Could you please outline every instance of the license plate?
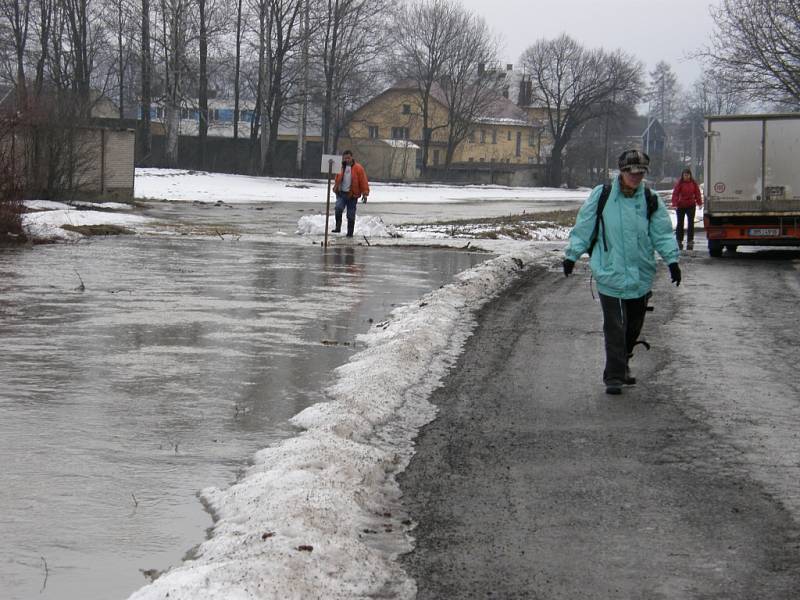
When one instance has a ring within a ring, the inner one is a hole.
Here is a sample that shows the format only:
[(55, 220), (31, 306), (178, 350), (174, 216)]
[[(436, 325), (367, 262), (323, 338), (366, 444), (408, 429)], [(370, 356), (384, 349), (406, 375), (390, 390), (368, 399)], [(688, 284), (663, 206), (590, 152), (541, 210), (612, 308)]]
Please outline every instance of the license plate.
[(748, 235), (755, 237), (779, 237), (782, 231), (778, 228), (752, 228), (748, 230)]

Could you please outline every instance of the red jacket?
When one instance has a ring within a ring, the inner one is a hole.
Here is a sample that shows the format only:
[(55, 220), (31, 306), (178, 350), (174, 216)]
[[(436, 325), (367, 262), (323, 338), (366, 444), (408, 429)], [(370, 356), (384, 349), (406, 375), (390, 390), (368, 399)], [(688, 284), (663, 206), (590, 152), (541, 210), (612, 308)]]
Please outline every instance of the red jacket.
[[(368, 196), (370, 191), (365, 170), (360, 164), (353, 162), (351, 169), (351, 179), (350, 196), (354, 198), (358, 198), (362, 196)], [(336, 175), (333, 189), (334, 193), (338, 193), (344, 172), (344, 168)]]
[(673, 190), (671, 203), (673, 208), (689, 208), (696, 204), (697, 208), (703, 206), (702, 196), (698, 185), (693, 179), (685, 182), (682, 178), (676, 184)]

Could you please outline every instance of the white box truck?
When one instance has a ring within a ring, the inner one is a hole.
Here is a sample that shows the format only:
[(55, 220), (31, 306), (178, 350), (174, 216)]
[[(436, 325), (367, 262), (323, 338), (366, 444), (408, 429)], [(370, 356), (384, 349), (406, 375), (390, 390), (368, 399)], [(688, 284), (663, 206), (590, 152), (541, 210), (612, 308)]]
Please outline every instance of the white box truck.
[(704, 189), (705, 194), (704, 223), (709, 253), (713, 257), (720, 257), (724, 249), (734, 251), (740, 245), (800, 245), (800, 114), (762, 114), (706, 117), (705, 140)]

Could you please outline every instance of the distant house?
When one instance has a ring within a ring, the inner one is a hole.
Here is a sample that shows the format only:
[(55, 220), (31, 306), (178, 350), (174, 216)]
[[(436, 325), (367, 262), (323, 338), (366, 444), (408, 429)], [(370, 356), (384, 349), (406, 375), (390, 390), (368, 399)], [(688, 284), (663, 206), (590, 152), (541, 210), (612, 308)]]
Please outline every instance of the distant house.
[[(470, 173), (511, 173), (519, 168), (542, 164), (545, 159), (542, 153), (542, 127), (530, 120), (525, 112), (504, 96), (497, 96), (484, 115), (475, 119), (469, 134), (454, 150), (451, 171)], [(356, 110), (351, 116), (346, 136), (340, 143), (356, 147), (368, 140), (390, 143), (399, 149), (404, 141), (421, 149), (424, 137), (422, 114), (419, 107), (419, 95), (414, 82), (402, 81), (391, 86)], [(446, 98), (439, 87), (434, 85), (429, 110), (430, 143), (426, 167), (436, 174), (445, 166), (447, 148), (447, 127), (448, 107)], [(416, 159), (418, 168), (422, 168), (422, 152), (418, 150)]]
[(667, 138), (665, 130), (660, 121), (654, 117), (642, 115), (637, 115), (620, 124), (620, 136), (616, 139), (614, 159), (625, 149), (633, 147), (639, 148), (649, 155), (651, 162), (649, 177), (654, 180), (664, 176), (663, 170), (666, 153), (666, 146)]
[[(233, 138), (233, 121), (238, 120), (238, 137), (248, 137), (253, 122), (255, 105), (251, 100), (241, 100), (237, 115), (234, 109), (234, 101), (228, 98), (217, 98), (208, 100), (208, 136), (215, 137)], [(200, 111), (195, 102), (181, 108), (180, 129), (179, 134), (185, 136), (197, 136), (199, 132), (199, 119)], [(278, 140), (296, 140), (298, 128), (296, 115), (291, 106), (286, 106), (279, 125)], [(306, 131), (306, 142), (321, 142), (321, 116), (320, 111), (311, 106), (307, 116)], [(163, 125), (165, 117), (164, 106), (156, 103), (150, 110), (150, 116), (154, 131), (158, 135), (163, 134)]]

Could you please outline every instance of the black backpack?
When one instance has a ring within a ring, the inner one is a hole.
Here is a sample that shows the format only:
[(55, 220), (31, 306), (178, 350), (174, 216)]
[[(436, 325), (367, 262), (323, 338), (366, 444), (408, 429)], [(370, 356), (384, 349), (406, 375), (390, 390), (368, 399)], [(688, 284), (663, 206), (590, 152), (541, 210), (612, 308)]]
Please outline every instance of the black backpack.
[[(587, 250), (588, 255), (591, 256), (594, 247), (600, 230), (600, 226), (603, 219), (602, 214), (612, 187), (611, 184), (604, 184), (601, 194), (598, 200), (595, 226), (591, 238), (590, 244)], [(653, 213), (657, 210), (658, 206), (657, 199), (650, 188), (645, 187), (645, 196), (647, 207), (647, 219), (649, 221)], [(603, 244), (604, 250), (608, 250), (605, 237), (605, 226), (603, 221)]]

